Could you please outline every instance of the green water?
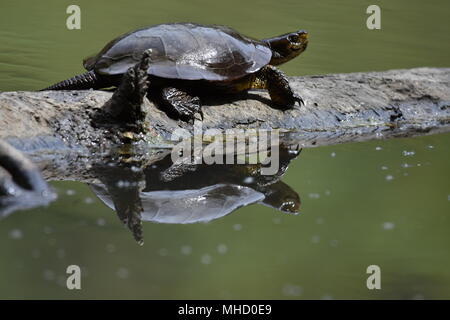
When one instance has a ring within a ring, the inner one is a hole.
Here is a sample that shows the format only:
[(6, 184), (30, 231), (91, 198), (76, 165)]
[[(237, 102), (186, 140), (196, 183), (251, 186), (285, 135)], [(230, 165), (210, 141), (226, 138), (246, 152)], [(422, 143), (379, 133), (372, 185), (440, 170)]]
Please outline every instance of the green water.
[[(351, 298), (373, 299), (382, 298), (450, 298), (450, 211), (449, 154), (450, 134), (417, 138), (359, 143), (304, 150), (298, 159), (292, 162), (283, 180), (301, 195), (301, 214), (294, 217), (260, 205), (251, 205), (207, 224), (175, 225), (144, 223), (145, 246), (138, 246), (112, 210), (103, 205), (85, 185), (72, 182), (53, 182), (61, 197), (47, 208), (15, 213), (0, 222), (0, 298), (284, 298), (288, 299)], [(66, 9), (73, 1), (1, 1), (0, 9), (0, 90), (35, 90), (82, 72), (82, 59), (98, 50), (110, 39), (126, 31), (146, 25), (172, 21), (189, 21), (229, 25), (246, 34), (256, 37), (267, 37), (302, 28), (310, 31), (310, 45), (302, 56), (281, 68), (290, 75), (299, 75), (380, 70), (424, 66), (449, 67), (450, 39), (448, 17), (450, 2), (446, 1), (257, 1), (114, 1), (77, 1), (82, 13), (82, 29), (70, 31), (65, 28)], [(66, 266), (76, 264), (82, 267), (82, 291), (69, 291), (65, 286)], [(371, 31), (366, 28), (366, 7), (375, 2), (382, 10), (382, 29)], [(366, 268), (373, 264), (380, 265), (382, 273), (382, 290), (368, 290)]]

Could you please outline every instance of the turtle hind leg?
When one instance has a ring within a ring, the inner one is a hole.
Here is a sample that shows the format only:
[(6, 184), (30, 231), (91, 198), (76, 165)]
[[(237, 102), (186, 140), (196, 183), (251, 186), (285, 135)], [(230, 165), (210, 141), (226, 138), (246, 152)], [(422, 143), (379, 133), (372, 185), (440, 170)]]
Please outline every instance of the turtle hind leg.
[(282, 110), (286, 110), (292, 108), (297, 101), (300, 105), (304, 103), (302, 98), (293, 91), (285, 74), (275, 67), (269, 65), (264, 67), (256, 73), (254, 77), (250, 78), (249, 85), (249, 89), (267, 89), (275, 108)]
[(142, 107), (145, 97), (148, 91), (149, 80), (147, 71), (150, 65), (152, 50), (146, 50), (141, 59), (135, 66), (129, 68), (123, 76), (120, 84), (109, 101), (106, 104), (106, 109), (110, 115), (119, 120), (128, 124), (135, 124), (141, 122), (145, 119), (145, 113)]
[(161, 91), (161, 95), (160, 100), (161, 108), (171, 117), (176, 119), (180, 119), (186, 121), (194, 121), (194, 119), (201, 121), (203, 120), (203, 113), (201, 107), (201, 102), (199, 97), (189, 95), (188, 93), (178, 88), (174, 87), (164, 87)]

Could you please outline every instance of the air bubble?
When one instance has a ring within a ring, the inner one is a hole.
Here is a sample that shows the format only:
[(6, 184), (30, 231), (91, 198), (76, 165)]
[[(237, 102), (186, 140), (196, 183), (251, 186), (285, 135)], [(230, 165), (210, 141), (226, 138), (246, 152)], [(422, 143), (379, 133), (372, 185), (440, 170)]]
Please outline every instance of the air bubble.
[(218, 253), (223, 254), (227, 253), (228, 249), (228, 247), (224, 244), (219, 244), (217, 247), (217, 249)]
[(181, 247), (181, 253), (184, 255), (190, 255), (192, 252), (192, 247), (188, 245), (185, 245)]
[(201, 263), (207, 265), (211, 264), (212, 262), (212, 257), (208, 254), (204, 254), (201, 258)]
[(392, 222), (384, 222), (382, 226), (384, 230), (393, 230), (395, 228), (395, 224)]
[(234, 226), (233, 224), (233, 228), (235, 231), (239, 231), (242, 230), (242, 225), (240, 224), (235, 224)]
[(311, 237), (311, 242), (314, 244), (318, 244), (320, 241), (320, 236), (316, 235), (315, 235)]
[(15, 240), (22, 239), (23, 237), (23, 232), (19, 229), (14, 229), (10, 231), (9, 236), (10, 238)]
[(122, 267), (120, 268), (116, 271), (116, 273), (117, 277), (123, 279), (127, 279), (129, 276), (129, 270), (126, 268)]
[(286, 296), (300, 296), (303, 292), (303, 288), (297, 285), (291, 284), (287, 284), (283, 286), (282, 291), (283, 295)]

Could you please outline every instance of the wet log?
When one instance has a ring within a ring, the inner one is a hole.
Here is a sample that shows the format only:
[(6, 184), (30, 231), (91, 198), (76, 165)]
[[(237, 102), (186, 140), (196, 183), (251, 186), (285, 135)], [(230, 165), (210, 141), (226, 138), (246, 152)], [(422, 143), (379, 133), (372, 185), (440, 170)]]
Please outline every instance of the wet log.
[[(271, 108), (268, 94), (263, 91), (254, 91), (238, 97), (210, 97), (205, 100), (203, 108), (204, 114), (203, 129), (215, 128), (223, 130), (233, 128), (278, 128), (294, 132), (290, 137), (294, 137), (302, 147), (325, 145), (378, 138), (404, 137), (431, 133), (446, 132), (450, 130), (450, 68), (417, 68), (408, 70), (290, 77), (292, 88), (304, 98), (306, 104), (284, 112)], [(107, 147), (120, 141), (117, 127), (108, 124), (108, 119), (104, 112), (106, 102), (111, 98), (112, 92), (88, 90), (80, 91), (0, 92), (0, 138), (7, 140), (18, 149), (28, 152), (45, 149), (52, 151), (59, 149), (95, 149)], [(160, 144), (167, 140), (176, 128), (193, 129), (192, 124), (170, 119), (151, 102), (145, 99), (143, 109), (146, 113), (145, 132), (140, 138), (150, 144)]]

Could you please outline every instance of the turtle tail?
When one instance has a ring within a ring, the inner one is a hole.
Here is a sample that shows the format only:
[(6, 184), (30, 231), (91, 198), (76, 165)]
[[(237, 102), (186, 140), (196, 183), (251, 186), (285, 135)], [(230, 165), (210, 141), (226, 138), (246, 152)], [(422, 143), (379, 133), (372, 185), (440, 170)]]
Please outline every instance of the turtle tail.
[(98, 89), (107, 87), (111, 85), (110, 81), (106, 81), (106, 79), (98, 74), (92, 70), (85, 73), (78, 75), (66, 80), (59, 82), (39, 91), (54, 90), (73, 90), (94, 89)]

